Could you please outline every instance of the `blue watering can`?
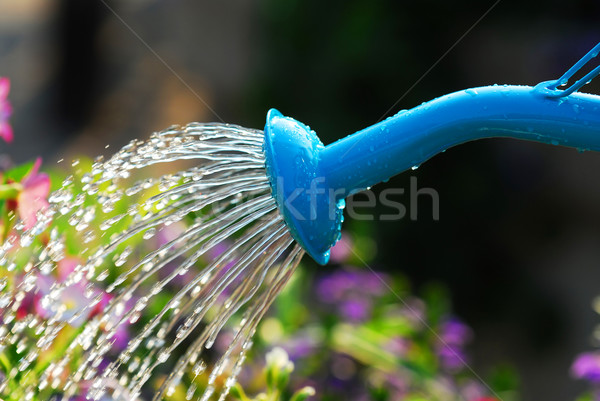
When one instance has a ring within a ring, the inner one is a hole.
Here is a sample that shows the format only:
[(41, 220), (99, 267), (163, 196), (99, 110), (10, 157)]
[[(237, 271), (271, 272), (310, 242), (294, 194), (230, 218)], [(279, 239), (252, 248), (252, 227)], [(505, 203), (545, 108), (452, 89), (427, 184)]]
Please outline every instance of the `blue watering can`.
[(273, 193), (292, 235), (319, 264), (326, 264), (329, 258), (329, 250), (340, 237), (345, 197), (383, 181), (412, 167), (455, 145), (482, 138), (501, 137), (521, 139), (576, 148), (580, 150), (600, 150), (600, 96), (581, 93), (577, 91), (600, 73), (599, 65), (571, 85), (565, 87), (574, 75), (600, 52), (600, 42), (561, 77), (556, 80), (542, 82), (534, 87), (526, 86), (497, 85), (468, 89), (443, 96), (409, 110), (404, 111), (326, 146), (309, 127), (273, 109), (267, 115), (264, 146), (267, 170)]

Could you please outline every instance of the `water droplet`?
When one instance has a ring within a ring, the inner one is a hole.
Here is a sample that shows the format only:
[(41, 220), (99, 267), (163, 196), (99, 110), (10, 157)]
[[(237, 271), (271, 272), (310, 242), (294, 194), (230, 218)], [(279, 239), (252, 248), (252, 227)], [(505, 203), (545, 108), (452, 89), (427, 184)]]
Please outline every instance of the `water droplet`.
[(104, 281), (107, 277), (108, 279), (109, 274), (109, 270), (105, 270), (101, 272), (96, 278), (97, 281)]
[(127, 246), (120, 255), (115, 255), (114, 259), (114, 263), (116, 267), (122, 266), (126, 262), (128, 257), (130, 256), (133, 251), (133, 247), (131, 246)]
[[(196, 390), (197, 387), (195, 383), (191, 383), (186, 392), (186, 400), (190, 400), (194, 397)], [(203, 398), (204, 400), (204, 397)]]
[(143, 239), (147, 239), (146, 240), (151, 238), (156, 234), (156, 230), (155, 228), (151, 228), (145, 231), (143, 235)]
[(161, 363), (163, 363), (167, 361), (170, 356), (170, 352), (169, 352), (166, 350), (161, 350), (158, 355), (157, 360)]

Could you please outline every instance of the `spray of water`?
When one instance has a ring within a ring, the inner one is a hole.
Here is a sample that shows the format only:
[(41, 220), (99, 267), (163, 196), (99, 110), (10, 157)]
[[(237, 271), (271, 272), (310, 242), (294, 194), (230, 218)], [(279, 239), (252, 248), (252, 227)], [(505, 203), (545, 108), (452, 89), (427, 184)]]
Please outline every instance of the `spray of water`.
[[(221, 124), (191, 124), (156, 133), (148, 141), (133, 141), (109, 159), (98, 158), (87, 173), (67, 178), (61, 188), (50, 196), (50, 207), (39, 215), (35, 227), (25, 230), (21, 222), (0, 247), (0, 268), (20, 272), (18, 281), (0, 283), (0, 351), (13, 346), (21, 355), (20, 364), (5, 372), (0, 394), (6, 395), (8, 380), (36, 368), (41, 379), (35, 382), (23, 380), (25, 399), (52, 387), (68, 396), (81, 394), (83, 388), (90, 399), (99, 400), (107, 394), (114, 399), (136, 400), (141, 394), (151, 393), (157, 401), (172, 393), (185, 377), (188, 384), (186, 399), (224, 399), (240, 371), (260, 319), (292, 274), (304, 252), (292, 239), (272, 197), (264, 165), (262, 131)], [(61, 225), (70, 227), (80, 241), (78, 264), (61, 280), (54, 280), (59, 263), (66, 255), (66, 234), (60, 230)], [(235, 328), (225, 351), (217, 357), (209, 373), (205, 356), (226, 324)], [(56, 341), (66, 341), (62, 333), (66, 326), (78, 328), (63, 354), (49, 358), (48, 353)], [(138, 170), (164, 171), (172, 164), (175, 172), (131, 183)], [(83, 286), (86, 302), (73, 307), (68, 295)], [(126, 324), (134, 333), (126, 344), (118, 346), (118, 332)], [(44, 318), (26, 305), (33, 296), (44, 312)], [(159, 236), (165, 237), (151, 251), (142, 251)], [(174, 368), (157, 376), (157, 371), (168, 361)], [(173, 298), (164, 300), (165, 289), (172, 293), (177, 289)], [(197, 388), (196, 377), (209, 377)], [(182, 161), (192, 166), (179, 171)], [(44, 292), (41, 288), (43, 282), (51, 282)], [(154, 312), (150, 318), (146, 310), (151, 306)], [(177, 227), (176, 235), (164, 235)]]

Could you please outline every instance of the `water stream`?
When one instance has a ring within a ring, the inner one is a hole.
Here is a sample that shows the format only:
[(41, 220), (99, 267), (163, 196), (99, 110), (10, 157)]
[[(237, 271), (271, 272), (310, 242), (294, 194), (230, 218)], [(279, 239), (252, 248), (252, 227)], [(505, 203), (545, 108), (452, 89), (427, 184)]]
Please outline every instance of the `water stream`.
[[(50, 195), (50, 207), (38, 216), (37, 224), (27, 231), (20, 222), (0, 248), (0, 268), (16, 272), (20, 279), (0, 282), (0, 352), (12, 348), (21, 356), (19, 365), (4, 373), (0, 394), (6, 396), (8, 380), (23, 377), (25, 399), (33, 399), (38, 392), (51, 388), (70, 396), (85, 394), (96, 401), (107, 395), (116, 400), (151, 396), (160, 401), (185, 380), (187, 387), (186, 399), (224, 399), (240, 371), (260, 319), (290, 277), (304, 252), (292, 239), (273, 199), (264, 166), (263, 132), (224, 124), (192, 124), (155, 133), (148, 141), (133, 141), (106, 161), (99, 157), (88, 172), (67, 178), (60, 189)], [(55, 279), (67, 253), (65, 235), (76, 235), (80, 245), (76, 251), (78, 263), (60, 280)], [(225, 352), (208, 365), (204, 357), (226, 325), (235, 328)], [(47, 356), (54, 343), (68, 341), (65, 353)], [(132, 333), (125, 345), (118, 342), (119, 332), (126, 325)], [(39, 381), (26, 380), (30, 369), (39, 370)], [(83, 291), (86, 302), (74, 303), (72, 294)], [(77, 327), (74, 336), (64, 339), (67, 327)], [(195, 382), (211, 366), (207, 382)], [(166, 363), (174, 368), (157, 375), (160, 366)], [(27, 307), (34, 298), (42, 309)], [(141, 175), (145, 178), (132, 182), (133, 177)], [(175, 296), (167, 300), (163, 297), (174, 292)], [(183, 162), (188, 166), (180, 171)]]

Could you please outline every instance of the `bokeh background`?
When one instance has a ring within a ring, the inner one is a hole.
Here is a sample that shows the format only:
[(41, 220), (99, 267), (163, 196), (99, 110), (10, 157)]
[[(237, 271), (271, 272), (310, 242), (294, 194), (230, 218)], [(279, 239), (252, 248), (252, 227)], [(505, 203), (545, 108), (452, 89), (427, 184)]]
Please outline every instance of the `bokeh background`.
[[(49, 168), (62, 158), (68, 161), (79, 155), (108, 154), (133, 138), (142, 138), (172, 124), (193, 121), (222, 121), (260, 128), (271, 106), (312, 126), (326, 144), (382, 119), (389, 114), (456, 90), (495, 83), (532, 84), (557, 77), (600, 40), (600, 3), (596, 0), (499, 1), (481, 1), (263, 0), (259, 1), (115, 0), (0, 0), (0, 76), (10, 77), (15, 140), (12, 145), (0, 144), (0, 152), (19, 163), (41, 155)], [(402, 271), (413, 281), (416, 291), (435, 282), (448, 287), (457, 314), (475, 330), (471, 352), (475, 371), (484, 375), (488, 367), (509, 362), (518, 370), (524, 400), (572, 400), (586, 386), (569, 378), (569, 367), (576, 354), (600, 342), (599, 316), (593, 309), (594, 299), (600, 292), (600, 155), (523, 142), (495, 139), (462, 145), (435, 157), (417, 170), (405, 173), (373, 189), (376, 193), (387, 187), (409, 188), (409, 177), (416, 176), (420, 187), (433, 187), (440, 196), (440, 220), (433, 221), (427, 197), (422, 198), (417, 221), (371, 222), (348, 220), (346, 228), (370, 232), (377, 270)], [(599, 81), (584, 90), (600, 94)], [(376, 207), (376, 216), (387, 211)]]

